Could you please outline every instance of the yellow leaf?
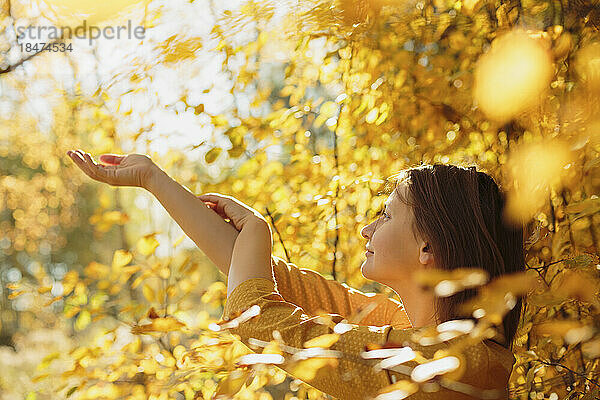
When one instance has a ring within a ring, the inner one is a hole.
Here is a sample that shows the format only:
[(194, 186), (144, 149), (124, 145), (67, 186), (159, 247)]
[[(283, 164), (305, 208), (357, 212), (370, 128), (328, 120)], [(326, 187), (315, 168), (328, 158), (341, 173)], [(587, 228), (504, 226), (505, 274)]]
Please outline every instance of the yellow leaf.
[(121, 285), (116, 284), (112, 286), (111, 286), (109, 290), (109, 294), (112, 295), (116, 295), (121, 289)]
[(131, 261), (133, 257), (133, 253), (123, 250), (116, 250), (113, 256), (112, 267), (113, 271), (117, 271), (119, 270), (126, 265)]
[(173, 244), (173, 246), (174, 248), (178, 246), (184, 239), (186, 235), (184, 234), (182, 234)]
[(553, 73), (553, 66), (550, 52), (537, 40), (533, 39), (523, 31), (516, 30), (499, 36), (492, 42), (491, 49), (480, 58), (474, 75), (475, 79), (473, 95), (482, 111), (491, 119), (503, 123), (528, 108), (536, 104), (542, 97), (543, 92), (547, 90)]
[(40, 371), (48, 367), (52, 361), (60, 357), (60, 353), (58, 352), (54, 352), (44, 357), (41, 362), (37, 365), (36, 370)]
[(100, 206), (105, 209), (106, 209), (110, 206), (111, 200), (111, 199), (108, 194), (109, 193), (103, 192), (104, 193), (100, 194), (99, 199)]
[(68, 307), (70, 308), (65, 307), (65, 310), (63, 315), (67, 318), (71, 318), (78, 313), (81, 309), (80, 307), (76, 306), (72, 307)]
[(85, 267), (84, 271), (85, 275), (91, 278), (96, 279), (101, 279), (105, 277), (109, 274), (110, 270), (108, 266), (92, 261)]
[(596, 269), (596, 265), (600, 262), (598, 256), (594, 254), (588, 253), (583, 253), (571, 258), (565, 260), (564, 263), (567, 268), (574, 269), (584, 269), (591, 270), (590, 272)]
[(600, 198), (589, 198), (582, 201), (575, 203), (568, 204), (565, 208), (565, 212), (571, 214), (579, 214), (582, 216), (593, 215), (600, 212)]
[(569, 330), (584, 327), (585, 325), (578, 321), (568, 320), (557, 320), (550, 322), (546, 322), (536, 325), (532, 326), (532, 331), (537, 334), (548, 335), (553, 335), (564, 336)]
[(369, 112), (365, 118), (365, 121), (370, 124), (374, 123), (377, 119), (379, 113), (379, 109), (376, 107), (369, 111)]
[(340, 334), (325, 334), (309, 340), (304, 343), (304, 348), (318, 347), (329, 348), (339, 340)]
[(159, 277), (160, 277), (163, 279), (168, 279), (170, 276), (171, 272), (169, 267), (167, 266), (163, 266), (165, 267), (160, 268), (158, 272)]
[(208, 304), (213, 303), (218, 303), (222, 301), (226, 297), (227, 289), (225, 283), (220, 281), (216, 281), (211, 284), (205, 293), (201, 296), (201, 302)]
[(437, 295), (445, 297), (453, 294), (466, 288), (471, 288), (485, 284), (489, 280), (489, 275), (485, 270), (477, 268), (458, 268), (451, 270), (433, 269), (424, 274), (422, 271), (417, 271), (415, 275), (415, 280), (424, 287), (429, 288), (434, 288)]
[(479, 289), (479, 293), (475, 298), (471, 299), (460, 305), (461, 310), (467, 314), (472, 315), (475, 311), (482, 316), (481, 320), (496, 324), (500, 324), (505, 313), (515, 306), (517, 296), (526, 296), (530, 292), (540, 288), (541, 284), (536, 275), (526, 272), (513, 273), (496, 278), (491, 282)]
[(156, 373), (158, 366), (158, 365), (154, 358), (146, 358), (148, 359), (144, 359), (140, 360), (140, 366), (144, 373), (150, 375), (152, 375)]
[(137, 265), (128, 265), (130, 266), (123, 267), (120, 272), (119, 277), (119, 279), (121, 283), (125, 283), (133, 274), (141, 270), (141, 266)]
[[(31, 381), (35, 383), (40, 381), (48, 377), (49, 375), (47, 372), (46, 374), (42, 374), (38, 376), (32, 378)], [(31, 397), (34, 399), (35, 399), (35, 396)], [(30, 397), (29, 395), (28, 398)]]
[(476, 8), (479, 8), (478, 3), (480, 3), (480, 0), (463, 0), (462, 5), (463, 3), (464, 8), (469, 15), (473, 13), (473, 11), (476, 11)]
[[(418, 384), (409, 380), (403, 379), (405, 380), (400, 380), (393, 384), (379, 390), (378, 395), (381, 394), (389, 393), (393, 392), (396, 396), (396, 398), (401, 399), (410, 395), (417, 392), (419, 388)], [(395, 373), (396, 372), (390, 372)]]
[(74, 325), (74, 326), (77, 331), (80, 331), (84, 329), (88, 326), (91, 321), (91, 316), (89, 312), (90, 311), (84, 310), (79, 313), (79, 315)]
[(147, 301), (149, 302), (153, 302), (155, 299), (155, 293), (153, 289), (147, 284), (145, 284), (142, 289), (143, 294)]
[(132, 289), (136, 289), (144, 280), (146, 278), (145, 274), (143, 273), (139, 276), (132, 282), (131, 287)]
[(581, 347), (582, 350), (584, 355), (590, 359), (597, 359), (600, 355), (600, 339), (597, 339), (583, 344)]
[(153, 332), (166, 332), (178, 330), (187, 326), (170, 315), (166, 317), (153, 319), (151, 323), (142, 325), (138, 325), (133, 327), (131, 332), (134, 334), (139, 334)]
[(338, 106), (335, 102), (329, 101), (322, 103), (320, 110), (320, 114), (327, 118), (334, 116), (337, 112)]
[(169, 317), (159, 318), (152, 320), (153, 329), (160, 332), (167, 332), (179, 329), (186, 326), (185, 324), (179, 321), (175, 317), (167, 316)]
[(52, 304), (58, 301), (63, 299), (63, 296), (58, 296), (56, 297), (55, 297), (44, 304), (44, 307), (50, 306)]
[(556, 139), (540, 142), (523, 144), (510, 154), (506, 166), (510, 181), (512, 181), (512, 186), (508, 194), (506, 215), (512, 221), (531, 218), (539, 208), (544, 206), (552, 187), (558, 190), (562, 184), (561, 178), (566, 172), (565, 167), (573, 162), (573, 156), (570, 151), (568, 144)]
[(229, 123), (226, 117), (222, 115), (215, 115), (217, 116), (212, 116), (211, 119), (212, 124), (216, 127), (229, 125)]
[(332, 371), (338, 367), (338, 361), (336, 358), (326, 357), (320, 358), (311, 358), (304, 360), (298, 362), (291, 366), (289, 372), (295, 377), (303, 381), (308, 382), (312, 381), (320, 370), (323, 368), (328, 367), (327, 371)]
[(172, 298), (175, 297), (178, 291), (177, 287), (175, 285), (171, 284), (169, 285), (168, 286), (166, 292), (168, 297)]
[(144, 236), (138, 240), (137, 244), (137, 248), (139, 252), (145, 256), (148, 256), (153, 253), (158, 246), (159, 246), (159, 242), (155, 239), (156, 232)]
[(184, 38), (178, 35), (173, 35), (162, 45), (163, 49), (164, 63), (172, 63), (179, 62), (186, 59), (194, 57), (195, 52), (202, 48), (203, 45), (203, 41), (201, 37)]
[(598, 72), (598, 66), (600, 62), (600, 43), (591, 41), (590, 43), (582, 47), (578, 52), (574, 64), (579, 78), (583, 84), (592, 90), (596, 90), (600, 89), (600, 80)]
[(578, 270), (566, 269), (556, 278), (555, 283), (553, 281), (553, 293), (559, 297), (563, 297), (565, 299), (575, 299), (579, 301), (591, 303), (600, 308), (600, 302), (596, 293), (600, 285), (600, 280), (598, 280), (595, 273), (590, 273), (584, 270)]
[(387, 118), (389, 114), (389, 112), (387, 111), (385, 111), (381, 113), (375, 122), (375, 125), (379, 125), (383, 123)]
[(274, 340), (272, 340), (268, 345), (263, 348), (262, 354), (274, 354), (283, 355), (283, 351), (282, 351), (278, 342)]
[(23, 291), (16, 291), (14, 292), (13, 292), (8, 295), (8, 299), (14, 299), (19, 296), (23, 294), (25, 292)]
[(225, 396), (232, 397), (242, 388), (244, 384), (252, 378), (253, 374), (253, 370), (250, 368), (243, 370), (233, 370), (230, 374), (220, 381), (215, 392), (215, 396)]
[(228, 154), (230, 158), (238, 158), (243, 154), (246, 149), (246, 145), (243, 143), (240, 145), (235, 145), (230, 149), (228, 149)]

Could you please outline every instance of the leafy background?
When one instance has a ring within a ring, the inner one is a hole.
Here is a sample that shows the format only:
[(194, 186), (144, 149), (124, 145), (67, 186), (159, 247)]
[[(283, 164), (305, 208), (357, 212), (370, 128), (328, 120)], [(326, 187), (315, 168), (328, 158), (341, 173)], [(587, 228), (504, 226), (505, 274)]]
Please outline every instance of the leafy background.
[[(70, 163), (64, 151), (79, 147), (94, 154), (144, 152), (193, 193), (218, 192), (233, 195), (263, 213), (273, 226), (275, 255), (362, 290), (392, 294), (385, 288), (360, 276), (364, 242), (359, 229), (374, 218), (385, 198), (386, 178), (406, 167), (433, 162), (474, 165), (493, 175), (509, 194), (508, 220), (527, 222), (527, 272), (515, 280), (498, 281), (475, 304), (486, 312), (477, 325), (493, 327), (519, 295), (528, 295), (515, 343), (516, 362), (510, 381), (511, 399), (594, 399), (600, 397), (598, 378), (600, 345), (598, 236), (600, 219), (599, 178), (600, 6), (597, 0), (503, 1), (251, 1), (222, 5), (212, 1), (146, 2), (130, 10), (129, 17), (147, 28), (142, 42), (56, 38), (51, 42), (73, 44), (74, 52), (22, 52), (14, 27), (65, 21), (55, 14), (22, 1), (0, 2), (2, 45), (0, 49), (0, 302), (0, 396), (4, 399), (104, 398), (201, 399), (221, 394), (251, 399), (328, 398), (268, 362), (238, 363), (249, 351), (225, 331), (216, 330), (226, 296), (226, 279), (180, 230), (154, 198), (141, 189), (109, 187), (90, 180)], [(438, 273), (423, 278), (433, 288), (447, 279), (459, 290), (466, 276)]]

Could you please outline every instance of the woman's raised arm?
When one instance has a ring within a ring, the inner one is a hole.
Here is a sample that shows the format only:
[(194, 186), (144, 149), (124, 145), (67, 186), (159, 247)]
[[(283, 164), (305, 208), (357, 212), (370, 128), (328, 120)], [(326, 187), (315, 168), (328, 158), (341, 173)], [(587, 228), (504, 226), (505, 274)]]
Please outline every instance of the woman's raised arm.
[(234, 244), (239, 232), (186, 188), (175, 181), (171, 178), (145, 155), (140, 154), (118, 155), (101, 155), (99, 160), (109, 165), (104, 165), (96, 163), (89, 153), (78, 150), (67, 152), (76, 165), (85, 173), (94, 180), (116, 186), (129, 186), (145, 188), (153, 194), (182, 229), (224, 274), (228, 274)]
[(146, 185), (146, 189), (153, 194), (187, 235), (225, 275), (228, 275), (234, 245), (239, 232), (230, 224), (224, 221), (216, 212), (212, 210), (185, 187), (174, 180), (156, 165)]

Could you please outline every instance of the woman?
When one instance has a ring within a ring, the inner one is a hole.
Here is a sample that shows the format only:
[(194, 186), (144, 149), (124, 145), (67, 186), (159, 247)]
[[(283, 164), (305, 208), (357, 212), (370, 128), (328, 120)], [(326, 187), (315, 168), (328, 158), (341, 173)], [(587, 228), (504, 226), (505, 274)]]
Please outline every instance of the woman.
[[(521, 299), (506, 316), (495, 337), (471, 345), (463, 349), (459, 364), (451, 366), (448, 374), (435, 377), (433, 364), (418, 369), (415, 353), (432, 360), (461, 337), (436, 344), (420, 344), (410, 340), (419, 329), (455, 319), (474, 319), (469, 315), (461, 315), (458, 307), (477, 292), (471, 289), (443, 298), (436, 298), (415, 283), (413, 273), (424, 268), (454, 269), (460, 267), (481, 267), (487, 270), (491, 278), (524, 270), (522, 229), (510, 227), (503, 222), (504, 197), (492, 178), (474, 169), (446, 165), (427, 165), (403, 171), (380, 217), (362, 229), (361, 234), (366, 240), (366, 258), (361, 267), (363, 276), (389, 286), (402, 299), (400, 303), (381, 294), (363, 293), (271, 255), (272, 237), (268, 223), (257, 211), (230, 197), (217, 194), (194, 195), (170, 178), (145, 155), (100, 155), (100, 161), (110, 165), (98, 165), (89, 154), (79, 151), (67, 153), (79, 167), (93, 179), (116, 186), (135, 186), (145, 188), (154, 194), (185, 232), (228, 277), (228, 297), (223, 314), (224, 321), (235, 320), (228, 328), (250, 347), (258, 351), (256, 338), (265, 343), (276, 337), (286, 345), (284, 354), (303, 348), (306, 341), (330, 333), (342, 333), (330, 349), (336, 351), (337, 367), (324, 366), (308, 383), (312, 386), (339, 399), (372, 399), (380, 389), (411, 376), (413, 380), (426, 383), (410, 399), (445, 399), (508, 398), (507, 385), (515, 359), (511, 350), (521, 310)], [(367, 343), (382, 345), (387, 342), (408, 346), (416, 352), (398, 365), (381, 369), (380, 360), (364, 358)], [(250, 318), (234, 319), (253, 306), (260, 306), (260, 314)], [(293, 374), (287, 358), (281, 368)], [(322, 312), (327, 313), (331, 323), (323, 322)]]

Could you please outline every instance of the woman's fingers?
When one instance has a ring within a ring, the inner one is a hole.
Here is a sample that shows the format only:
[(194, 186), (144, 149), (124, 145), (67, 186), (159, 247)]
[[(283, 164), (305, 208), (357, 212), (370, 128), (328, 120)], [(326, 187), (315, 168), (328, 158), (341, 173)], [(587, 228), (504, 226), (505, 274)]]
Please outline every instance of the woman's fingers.
[(227, 196), (214, 194), (210, 193), (206, 193), (208, 194), (204, 194), (197, 196), (201, 199), (211, 201), (216, 203), (217, 202), (220, 200), (228, 199)]
[[(204, 203), (206, 205), (212, 210), (225, 220), (229, 220), (228, 223), (232, 226), (237, 229), (234, 223), (230, 217), (226, 214), (225, 213), (222, 208), (220, 210), (216, 201), (217, 200), (210, 201), (201, 199)], [(197, 197), (199, 198), (203, 196), (202, 195)]]
[(222, 196), (214, 194), (204, 194), (197, 197), (201, 199), (202, 200), (211, 202), (215, 204), (215, 209), (218, 213), (222, 213), (225, 214), (224, 207), (225, 209), (225, 204), (229, 199), (226, 198)]
[(99, 156), (99, 161), (109, 164), (116, 165), (120, 164), (125, 157), (125, 156), (113, 154), (103, 154)]
[[(95, 161), (93, 157), (88, 153), (79, 149), (76, 151), (69, 151), (68, 154), (80, 169), (91, 178), (97, 181), (109, 184), (113, 186), (140, 186), (140, 176), (143, 172), (142, 170), (144, 166), (136, 165), (127, 165), (123, 161), (113, 165), (104, 165)], [(116, 161), (110, 158), (105, 161)], [(113, 155), (118, 159), (119, 155)], [(122, 156), (124, 160), (126, 156)]]
[(218, 208), (217, 204), (209, 202), (205, 202), (205, 203), (209, 208), (215, 212), (220, 216), (225, 219), (229, 218), (223, 211)]
[(99, 177), (98, 169), (96, 164), (88, 153), (83, 153), (84, 159), (86, 162), (85, 164), (88, 170), (91, 174), (90, 176), (95, 179), (100, 180), (100, 175)]
[(103, 182), (105, 181), (107, 176), (106, 171), (102, 170), (93, 160), (89, 154), (81, 151), (82, 150), (78, 150), (71, 153), (72, 158), (84, 173), (93, 179)]
[(83, 156), (79, 151), (76, 151), (72, 153), (72, 158), (73, 160), (79, 168), (83, 170), (83, 172), (87, 174), (88, 175), (90, 175), (90, 172), (85, 160)]
[[(213, 194), (205, 194), (197, 196), (219, 215), (223, 218), (233, 220), (232, 215), (229, 215), (229, 212), (233, 212), (232, 205), (233, 207), (234, 203), (231, 199), (221, 195)], [(228, 211), (225, 210), (226, 206), (229, 204)]]

